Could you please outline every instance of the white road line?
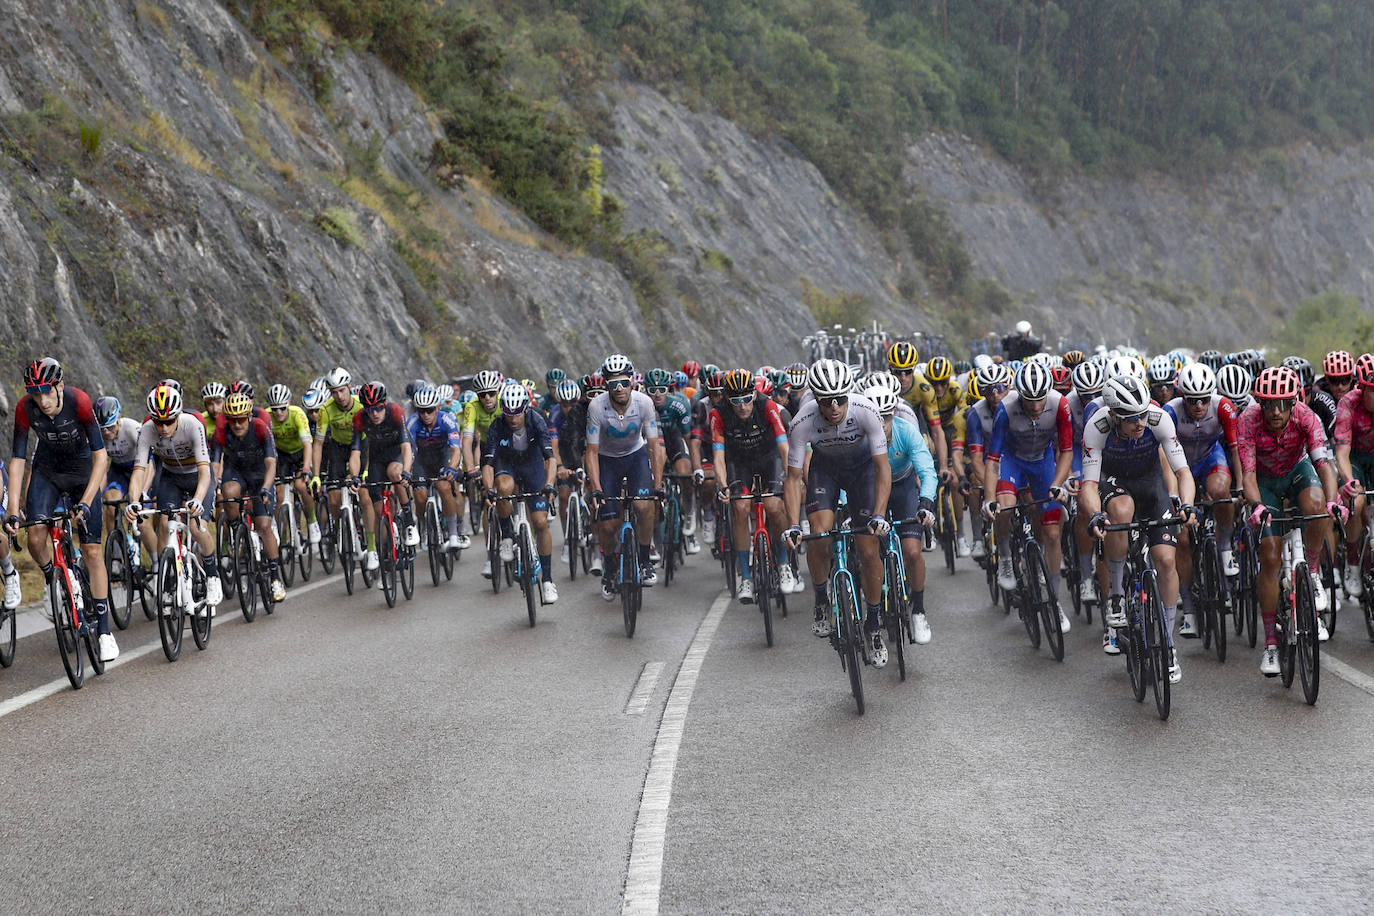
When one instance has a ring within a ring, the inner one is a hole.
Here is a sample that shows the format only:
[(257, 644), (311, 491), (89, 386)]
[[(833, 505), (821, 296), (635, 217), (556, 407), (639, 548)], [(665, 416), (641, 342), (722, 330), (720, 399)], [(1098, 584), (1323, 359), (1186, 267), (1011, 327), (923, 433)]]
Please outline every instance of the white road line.
[[(38, 702), (65, 689), (70, 689), (70, 681), (64, 676), (0, 703), (0, 718)], [(161, 648), (161, 641), (157, 640), (128, 650), (121, 650), (120, 656), (114, 661), (107, 664), (107, 671), (139, 658)], [(299, 596), (330, 583), (338, 578), (337, 574), (291, 590), (289, 597)], [(89, 659), (86, 659), (87, 669), (87, 683), (97, 676), (89, 669)], [(223, 602), (220, 607), (226, 607)]]
[(700, 670), (714, 634), (730, 602), (729, 592), (723, 592), (715, 601), (699, 626), (672, 686), (659, 726), (637, 816), (626, 879), (622, 911), (627, 916), (653, 916), (658, 912), (661, 887), (665, 837), (675, 769), (687, 714)]
[(664, 662), (650, 662), (645, 664), (624, 710), (626, 715), (640, 715), (644, 713), (656, 687), (657, 682), (664, 666)]
[(1320, 658), (1320, 667), (1331, 672), (1338, 677), (1370, 695), (1374, 695), (1374, 679), (1335, 657), (1323, 652)]

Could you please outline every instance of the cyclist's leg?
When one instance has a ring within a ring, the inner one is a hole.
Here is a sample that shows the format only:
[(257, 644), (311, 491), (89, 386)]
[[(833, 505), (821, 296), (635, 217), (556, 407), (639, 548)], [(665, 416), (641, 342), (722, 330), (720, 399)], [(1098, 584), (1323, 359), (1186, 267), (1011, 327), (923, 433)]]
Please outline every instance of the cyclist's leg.
[[(1299, 506), (1305, 515), (1324, 515), (1326, 511), (1323, 491), (1319, 477), (1309, 458), (1304, 457), (1293, 470), (1289, 498)], [(1332, 523), (1329, 517), (1307, 523), (1302, 533), (1308, 569), (1314, 573), (1320, 569), (1320, 559), (1322, 547), (1330, 532)]]
[[(543, 581), (551, 583), (553, 570), (552, 555), (552, 535), (548, 521), (549, 500), (545, 494), (529, 499), (527, 504), (529, 523), (535, 538), (536, 549), (539, 555)], [(526, 469), (519, 484), (528, 492), (539, 492), (545, 481), (544, 468), (541, 460), (536, 466)]]
[[(1279, 591), (1279, 572), (1282, 554), (1282, 540), (1270, 526), (1266, 525), (1258, 532), (1260, 564), (1256, 589), (1264, 628), (1266, 649), (1277, 645), (1276, 623)], [(1282, 510), (1286, 479), (1259, 475), (1256, 480), (1262, 502), (1272, 512), (1276, 513)]]

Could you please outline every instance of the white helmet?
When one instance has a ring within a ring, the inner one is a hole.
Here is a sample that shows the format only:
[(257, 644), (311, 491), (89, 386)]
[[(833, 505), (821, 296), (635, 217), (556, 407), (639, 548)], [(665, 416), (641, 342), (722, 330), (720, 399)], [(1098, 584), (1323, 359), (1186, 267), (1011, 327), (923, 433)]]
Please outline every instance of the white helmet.
[(1030, 322), (1025, 320), (1021, 320), (1016, 324), (1015, 329), (1018, 334), (1026, 335), (1030, 334), (1032, 328)]
[(1015, 386), (1021, 397), (1026, 400), (1038, 400), (1046, 397), (1051, 387), (1052, 381), (1050, 374), (1046, 368), (1038, 362), (1026, 362), (1020, 369), (1015, 380)]
[(817, 398), (842, 396), (849, 393), (852, 385), (850, 370), (846, 364), (834, 359), (822, 359), (815, 362), (808, 371), (808, 386)]
[(1172, 383), (1176, 378), (1177, 373), (1171, 359), (1168, 355), (1160, 355), (1155, 357), (1150, 362), (1147, 370), (1148, 382), (1153, 385), (1160, 385)]
[(1030, 355), (1025, 361), (1029, 363), (1033, 362), (1038, 364), (1045, 368), (1052, 368), (1054, 364), (1051, 354), (1043, 352)]
[(601, 369), (601, 374), (607, 378), (633, 374), (634, 368), (630, 360), (622, 354), (612, 354), (606, 358)]
[(1233, 363), (1222, 366), (1216, 375), (1216, 386), (1219, 393), (1233, 401), (1239, 406), (1248, 401), (1252, 380), (1249, 372), (1242, 366)]
[(886, 388), (896, 394), (900, 391), (900, 380), (892, 373), (885, 371), (877, 371), (869, 375), (867, 379), (867, 386), (870, 387), (876, 386)]
[(1103, 397), (1106, 404), (1111, 410), (1120, 415), (1130, 416), (1142, 413), (1150, 406), (1151, 398), (1146, 382), (1134, 375), (1119, 375), (1108, 379), (1104, 384)]
[(325, 401), (327, 396), (324, 390), (314, 387), (310, 387), (302, 394), (302, 403), (306, 410), (315, 410), (321, 408)]
[(976, 371), (976, 379), (980, 392), (986, 395), (993, 386), (1007, 383), (1010, 370), (1005, 364), (989, 363)]
[(475, 392), (482, 393), (496, 392), (500, 388), (503, 378), (498, 371), (489, 369), (479, 371), (472, 379), (472, 388)]
[(227, 388), (222, 382), (212, 381), (204, 385), (201, 392), (202, 400), (208, 400), (214, 398), (223, 398), (227, 397)]
[(1217, 389), (1217, 379), (1210, 367), (1203, 363), (1197, 362), (1186, 365), (1178, 374), (1176, 385), (1179, 393), (1187, 397), (1205, 397), (1215, 393)]
[(414, 407), (418, 410), (425, 410), (437, 408), (440, 400), (440, 393), (437, 388), (429, 387), (425, 387), (414, 392), (412, 399)]
[(351, 376), (343, 367), (337, 367), (326, 376), (326, 383), (329, 389), (333, 389), (347, 386), (351, 386)]
[(1104, 381), (1104, 373), (1100, 364), (1089, 359), (1074, 368), (1072, 376), (1073, 384), (1080, 397), (1095, 397), (1101, 393)]
[(991, 356), (985, 353), (979, 353), (973, 357), (973, 365), (976, 370), (980, 370), (986, 366), (995, 365)]
[(897, 408), (899, 399), (896, 393), (881, 385), (872, 385), (864, 392), (864, 396), (873, 402), (882, 416), (888, 416), (894, 414)]
[(1145, 376), (1144, 367), (1135, 358), (1125, 355), (1119, 355), (1108, 360), (1105, 372), (1106, 379), (1122, 376), (1132, 376), (1144, 380)]
[(292, 398), (292, 394), (290, 390), (285, 384), (278, 383), (270, 386), (266, 394), (266, 403), (268, 408), (276, 408), (287, 407), (290, 403)]

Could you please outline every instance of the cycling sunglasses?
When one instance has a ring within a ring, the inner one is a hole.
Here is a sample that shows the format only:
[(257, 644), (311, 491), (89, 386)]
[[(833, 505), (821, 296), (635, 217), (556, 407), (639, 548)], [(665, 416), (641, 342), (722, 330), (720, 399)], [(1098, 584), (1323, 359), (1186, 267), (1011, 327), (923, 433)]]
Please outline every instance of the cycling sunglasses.
[(1144, 423), (1148, 415), (1148, 411), (1128, 415), (1114, 414), (1120, 422), (1127, 423)]
[(30, 394), (48, 393), (55, 389), (55, 385), (40, 385), (26, 386), (25, 391)]
[(627, 378), (606, 379), (606, 390), (616, 390), (630, 387), (632, 381)]
[(846, 405), (848, 401), (848, 395), (845, 395), (832, 397), (818, 398), (818, 405), (823, 408), (832, 408)]
[(1329, 385), (1346, 387), (1352, 385), (1354, 381), (1354, 375), (1342, 376), (1325, 375), (1326, 380)]
[(1260, 407), (1262, 411), (1285, 411), (1292, 410), (1295, 405), (1295, 398), (1284, 398), (1282, 399), (1258, 399)]
[(669, 387), (665, 386), (655, 386), (647, 388), (647, 393), (651, 395), (666, 395), (669, 391)]
[(739, 406), (744, 406), (754, 401), (754, 395), (744, 395), (742, 396), (732, 396), (728, 399), (732, 405)]
[(1210, 404), (1211, 400), (1211, 396), (1206, 396), (1196, 397), (1188, 396), (1184, 398), (1185, 403), (1189, 405), (1196, 406)]

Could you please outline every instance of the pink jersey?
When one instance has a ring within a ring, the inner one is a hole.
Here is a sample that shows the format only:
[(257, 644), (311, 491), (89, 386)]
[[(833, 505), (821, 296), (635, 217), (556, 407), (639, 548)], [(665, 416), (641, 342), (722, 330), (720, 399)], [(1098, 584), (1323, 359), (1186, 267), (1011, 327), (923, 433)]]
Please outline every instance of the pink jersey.
[(1259, 402), (1253, 402), (1242, 414), (1239, 421), (1238, 446), (1242, 471), (1268, 477), (1285, 477), (1304, 456), (1310, 454), (1314, 463), (1321, 463), (1329, 458), (1323, 426), (1316, 413), (1301, 402), (1295, 403), (1289, 422), (1276, 436), (1266, 428)]
[(1368, 454), (1374, 452), (1374, 415), (1364, 410), (1361, 404), (1362, 390), (1358, 386), (1341, 398), (1338, 404), (1332, 439), (1334, 444), (1349, 444), (1352, 453)]

